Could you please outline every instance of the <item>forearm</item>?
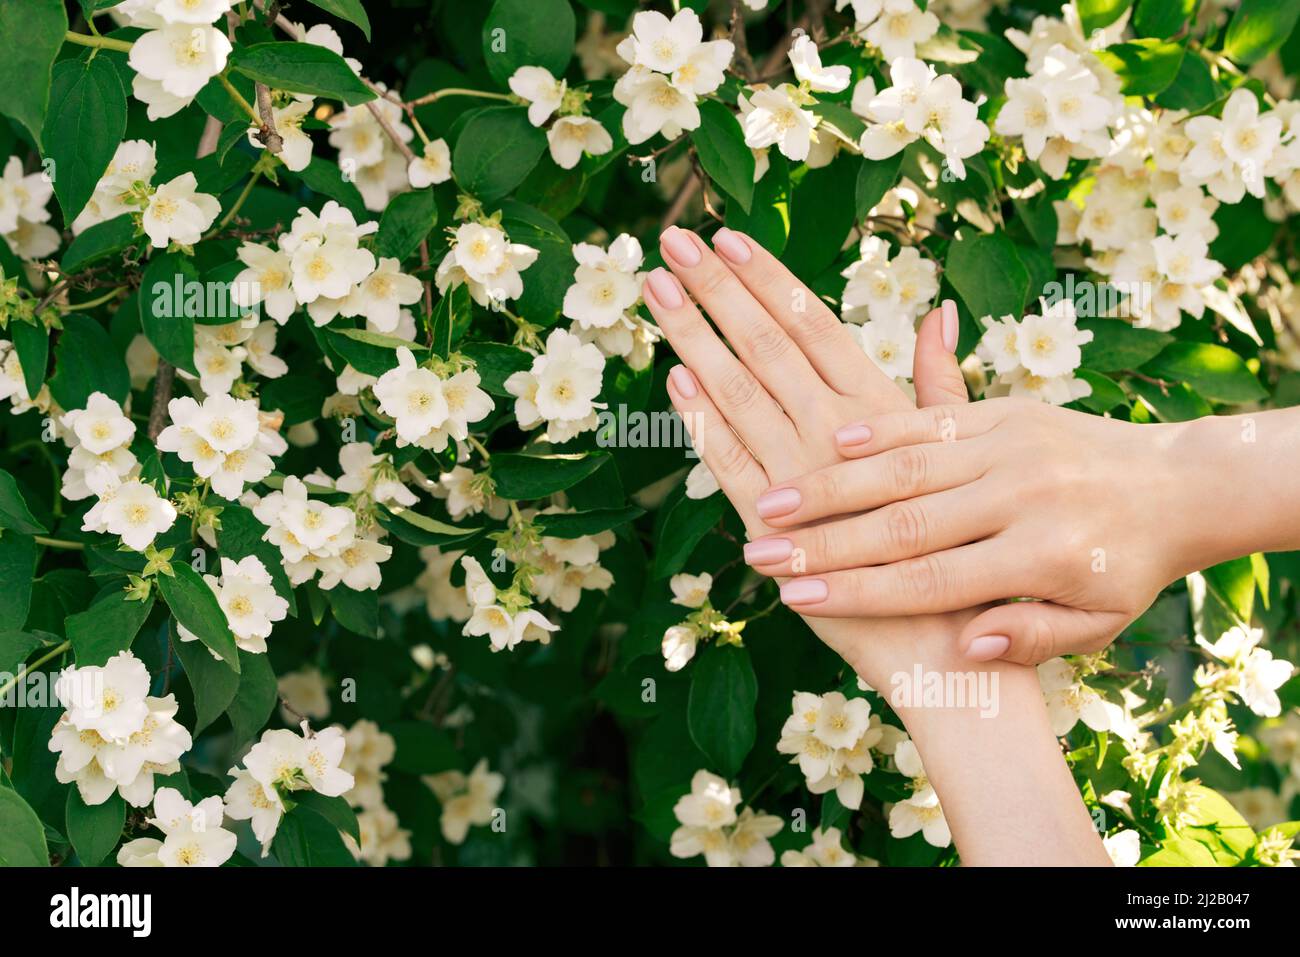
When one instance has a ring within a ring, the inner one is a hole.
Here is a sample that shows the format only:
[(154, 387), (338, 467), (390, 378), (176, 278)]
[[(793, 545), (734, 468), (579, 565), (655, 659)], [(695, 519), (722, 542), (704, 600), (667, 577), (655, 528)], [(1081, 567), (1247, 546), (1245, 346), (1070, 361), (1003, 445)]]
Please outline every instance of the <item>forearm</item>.
[(854, 644), (850, 664), (895, 708), (917, 746), (929, 778), (937, 793), (964, 865), (1096, 866), (1110, 863), (1051, 730), (1035, 669), (999, 661), (975, 665), (958, 655), (955, 637), (968, 614), (855, 624), (868, 632)]

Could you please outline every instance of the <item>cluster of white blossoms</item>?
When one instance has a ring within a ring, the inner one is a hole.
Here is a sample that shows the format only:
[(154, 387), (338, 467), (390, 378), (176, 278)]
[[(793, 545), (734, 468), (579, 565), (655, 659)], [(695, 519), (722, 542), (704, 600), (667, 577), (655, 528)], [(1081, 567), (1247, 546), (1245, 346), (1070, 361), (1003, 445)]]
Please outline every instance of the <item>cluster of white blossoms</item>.
[(563, 329), (553, 329), (547, 337), (544, 352), (535, 356), (529, 370), (516, 372), (507, 378), (504, 388), (516, 397), (514, 412), (520, 429), (531, 429), (545, 423), (544, 439), (552, 443), (562, 443), (583, 432), (594, 430), (598, 423), (597, 410), (605, 407), (596, 400), (601, 390), (606, 357), (598, 347)]
[[(381, 95), (364, 105), (346, 107), (330, 118), (329, 144), (337, 149), (339, 165), (345, 178), (353, 182), (361, 194), (365, 207), (375, 213), (384, 210), (392, 196), (407, 189), (414, 182), (409, 171), (410, 163), (384, 127), (388, 127), (402, 144), (407, 144), (415, 137), (412, 129), (404, 122), (405, 114), (401, 105), (389, 98), (389, 92), (383, 84), (376, 83), (375, 88)], [(372, 105), (385, 122), (380, 121), (371, 110)], [(435, 166), (433, 171), (441, 175), (441, 166)], [(450, 163), (448, 159), (446, 171), (450, 177)]]
[(98, 181), (88, 203), (71, 225), (72, 232), (77, 235), (92, 226), (127, 213), (139, 214), (141, 226), (155, 249), (164, 249), (172, 243), (189, 246), (198, 242), (220, 213), (220, 203), (216, 197), (198, 191), (198, 182), (194, 172), (186, 172), (157, 187), (151, 185), (157, 169), (154, 144), (141, 140), (128, 140), (119, 145), (107, 169)]
[(487, 636), (493, 651), (509, 650), (526, 641), (534, 641), (544, 644), (549, 643), (551, 633), (558, 630), (558, 626), (550, 622), (541, 612), (530, 606), (530, 598), (513, 588), (505, 593), (499, 592), (478, 561), (470, 556), (463, 556), (460, 561), (465, 573), (465, 595), (472, 611), (462, 630), (466, 636)]
[(284, 569), (291, 583), (297, 587), (320, 574), (319, 586), (327, 591), (341, 584), (356, 591), (375, 590), (382, 583), (380, 565), (392, 556), (392, 547), (379, 541), (376, 532), (358, 529), (357, 512), (346, 506), (329, 504), (309, 498), (306, 483), (294, 476), (286, 476), (281, 489), (265, 496), (253, 505), (254, 515), (267, 529), (262, 538), (280, 549)]
[(274, 466), (272, 454), (281, 454), (285, 449), (284, 440), (271, 428), (265, 427), (256, 401), (236, 398), (228, 394), (209, 395), (200, 403), (189, 397), (174, 398), (167, 404), (170, 423), (158, 436), (157, 446), (160, 451), (175, 453), (183, 461), (191, 465), (197, 477), (209, 482), (217, 494), (231, 501), (239, 499), (247, 486), (259, 482), (270, 474)]
[[(184, 370), (177, 369), (177, 374), (189, 382), (197, 381), (200, 390), (208, 395), (230, 392), (245, 372), (245, 366), (264, 378), (279, 378), (288, 372), (287, 363), (274, 353), (278, 336), (278, 327), (275, 322), (258, 320), (253, 317), (219, 325), (199, 324), (195, 326), (194, 364), (199, 373), (197, 378)], [(156, 370), (157, 355), (144, 337), (140, 335), (132, 345), (140, 349), (148, 348), (151, 353), (150, 378)]]
[(16, 156), (10, 156), (0, 176), (0, 236), (15, 256), (29, 261), (52, 255), (62, 243), (58, 231), (47, 224), (52, 215), (46, 207), (53, 195), (53, 180), (45, 171), (24, 174), (22, 161)]
[(697, 103), (700, 97), (713, 93), (723, 82), (734, 53), (734, 46), (730, 40), (703, 41), (703, 23), (691, 8), (683, 8), (670, 19), (658, 11), (640, 11), (632, 19), (632, 33), (618, 44), (617, 53), (630, 67), (614, 85), (613, 98), (627, 108), (622, 121), (624, 134), (630, 145), (640, 144), (660, 133), (671, 139), (700, 126), (701, 119)]
[(410, 832), (400, 827), (398, 818), (384, 803), (383, 784), (388, 778), (382, 769), (393, 760), (397, 749), (393, 737), (380, 729), (373, 721), (361, 719), (344, 732), (345, 748), (340, 767), (353, 776), (355, 784), (344, 796), (353, 807), (359, 809), (357, 815), (360, 843), (345, 835), (345, 842), (355, 857), (371, 866), (382, 867), (390, 860), (405, 861), (411, 857)]
[[(274, 622), (285, 619), (288, 609), (288, 601), (276, 593), (271, 575), (259, 558), (250, 555), (236, 562), (224, 556), (220, 559), (221, 576), (203, 575), (205, 581), (216, 597), (238, 648), (250, 653), (261, 654), (267, 651), (266, 639), (270, 636)], [(195, 635), (178, 622), (177, 631), (181, 641), (199, 640)]]
[(285, 801), (292, 792), (311, 790), (328, 797), (339, 797), (351, 790), (355, 783), (353, 776), (341, 767), (345, 746), (343, 729), (334, 726), (313, 734), (304, 720), (301, 735), (289, 729), (267, 730), (243, 758), (243, 767), (233, 767), (228, 772), (234, 779), (225, 796), (226, 815), (235, 820), (249, 820), (255, 836), (261, 843), (265, 857), (286, 810)]
[(484, 513), (497, 520), (504, 519), (509, 512), (509, 503), (493, 494), (493, 485), (487, 473), (477, 472), (463, 465), (457, 465), (442, 474), (429, 490), (434, 496), (444, 501), (451, 519), (456, 520)]
[(842, 298), (842, 316), (863, 349), (886, 374), (895, 379), (911, 377), (916, 341), (915, 320), (929, 310), (939, 287), (936, 263), (924, 257), (916, 247), (903, 245), (891, 259), (889, 243), (881, 236), (864, 235), (859, 244), (859, 258), (842, 272), (847, 279)]
[(349, 494), (359, 508), (371, 503), (389, 506), (410, 507), (416, 505), (418, 500), (402, 481), (390, 455), (377, 453), (370, 442), (354, 442), (343, 445), (339, 452), (341, 475), (335, 480), (319, 469), (305, 477), (306, 482)]
[(791, 763), (798, 765), (805, 778), (807, 789), (814, 794), (823, 794), (834, 790), (840, 802), (847, 808), (859, 809), (864, 793), (862, 775), (870, 773), (876, 765), (872, 750), (884, 755), (895, 754), (901, 743), (908, 739), (904, 731), (882, 722), (879, 716), (871, 713), (870, 701), (862, 697), (847, 698), (842, 692), (832, 691), (820, 696), (809, 692), (795, 692), (792, 699), (792, 713), (785, 723), (776, 747), (779, 753), (793, 755)]
[(494, 817), (499, 811), (497, 802), (505, 783), (504, 775), (490, 771), (487, 760), (480, 759), (468, 776), (458, 769), (422, 776), (421, 780), (431, 789), (441, 805), (440, 827), (444, 839), (455, 845), (463, 844), (472, 826), (482, 826), (494, 823)]
[(898, 743), (893, 756), (896, 770), (910, 780), (911, 793), (909, 797), (892, 805), (888, 810), (891, 835), (899, 840), (908, 837), (920, 831), (927, 842), (935, 847), (944, 848), (951, 844), (951, 833), (937, 796), (925, 773), (919, 753), (911, 740), (904, 740)]
[(1281, 713), (1281, 704), (1277, 691), (1295, 672), (1295, 667), (1291, 662), (1274, 657), (1271, 651), (1259, 646), (1263, 638), (1262, 629), (1234, 626), (1212, 643), (1198, 633), (1196, 642), (1218, 660), (1198, 667), (1195, 676), (1196, 686), (1222, 694), (1234, 696), (1256, 714), (1265, 717), (1278, 717)]
[(960, 83), (951, 75), (939, 75), (934, 67), (918, 59), (906, 58), (893, 61), (890, 66), (891, 85), (878, 93), (870, 76), (859, 82), (854, 90), (852, 109), (869, 122), (859, 144), (863, 155), (870, 160), (881, 160), (896, 154), (922, 137), (943, 156), (945, 165), (956, 179), (966, 179), (964, 159), (981, 152), (989, 137), (989, 129), (978, 117), (977, 104), (964, 99)]
[(100, 666), (66, 667), (55, 683), (55, 697), (65, 710), (54, 727), (47, 747), (59, 755), (54, 773), (59, 783), (75, 783), (86, 805), (101, 805), (116, 791), (133, 807), (145, 807), (154, 797), (154, 777), (180, 771), (179, 759), (192, 745), (190, 733), (174, 719), (178, 708), (174, 695), (150, 697), (150, 677), (144, 664), (128, 651), (123, 651)]
[(413, 585), (424, 598), (426, 610), (430, 618), (435, 621), (449, 620), (460, 623), (466, 622), (472, 613), (464, 586), (452, 585), (451, 574), (464, 553), (458, 550), (443, 551), (436, 546), (423, 546), (419, 553), (423, 566)]
[(213, 24), (224, 17), (241, 0), (125, 0), (111, 9), (120, 23), (146, 30), (131, 46), (127, 61), (133, 71), (132, 90), (135, 97), (146, 105), (148, 118), (153, 121), (172, 116), (188, 106), (211, 79), (224, 71), (233, 46), (223, 30)]
[[(42, 412), (48, 412), (55, 406), (47, 384), (43, 383), (37, 395), (33, 397), (29, 394), (25, 376), (17, 349), (11, 340), (0, 340), (0, 401), (11, 401), (11, 414), (18, 415), (35, 408)], [(0, 279), (0, 290), (4, 282)]]
[(396, 350), (399, 365), (380, 376), (372, 388), (381, 411), (394, 419), (397, 445), (402, 446), (413, 445), (442, 452), (453, 439), (462, 444), (468, 436), (470, 425), (487, 417), (494, 409), (494, 401), (480, 386), (480, 375), (472, 369), (464, 369), (446, 377), (441, 376), (431, 368), (417, 365), (413, 353), (405, 346)]
[(135, 425), (117, 402), (98, 391), (87, 399), (87, 408), (64, 413), (59, 420), (60, 432), (70, 447), (69, 466), (62, 479), (61, 494), (73, 501), (95, 496), (97, 501), (83, 516), (82, 530), (118, 535), (127, 547), (143, 552), (158, 535), (170, 529), (177, 515), (175, 507), (150, 484), (141, 480), (139, 462), (129, 447), (135, 433)]
[(819, 135), (820, 117), (809, 108), (818, 102), (814, 92), (837, 93), (847, 89), (852, 76), (848, 66), (823, 67), (816, 44), (807, 36), (799, 36), (793, 44), (788, 54), (799, 84), (783, 83), (775, 87), (763, 83), (749, 86), (749, 95), (739, 93), (737, 100), (746, 143), (755, 153), (755, 181), (761, 178), (769, 167), (768, 150), (774, 146), (786, 157), (797, 162), (806, 162), (813, 168), (828, 165), (838, 151), (838, 142), (833, 134)]
[(573, 169), (584, 154), (598, 156), (610, 152), (614, 146), (611, 135), (596, 119), (582, 114), (588, 94), (578, 90), (568, 90), (566, 80), (557, 78), (542, 66), (520, 66), (509, 79), (508, 84), (513, 93), (528, 103), (528, 119), (533, 126), (542, 127), (555, 116), (547, 132), (549, 152), (556, 165), (564, 169)]
[(364, 317), (376, 331), (388, 333), (397, 329), (403, 306), (419, 301), (423, 288), (419, 280), (402, 273), (397, 259), (377, 257), (360, 242), (379, 228), (376, 222), (358, 224), (350, 211), (331, 199), (316, 214), (303, 207), (287, 232), (280, 233), (275, 248), (244, 242), (237, 255), (246, 268), (235, 278), (233, 292), (237, 304), (245, 309), (260, 305), (270, 317), (282, 326), (299, 306), (305, 306), (313, 322), (321, 327), (339, 316)]
[(512, 243), (499, 222), (489, 219), (477, 222), (466, 222), (451, 231), (451, 246), (439, 265), (435, 275), (435, 281), (441, 295), (460, 285), (467, 285), (473, 300), (481, 306), (498, 309), (523, 294), (522, 271), (530, 267), (537, 259), (540, 250), (520, 243)]
[(836, 10), (851, 8), (855, 22), (855, 30), (860, 37), (879, 50), (884, 60), (890, 62), (915, 56), (917, 46), (931, 39), (938, 31), (941, 19), (928, 9), (922, 10), (914, 0), (836, 0)]
[(1018, 321), (1014, 316), (982, 317), (986, 330), (974, 352), (977, 357), (992, 368), (996, 378), (986, 391), (989, 396), (1004, 395), (1034, 398), (1058, 405), (1068, 403), (1091, 394), (1091, 385), (1073, 374), (1082, 362), (1081, 346), (1093, 340), (1093, 332), (1077, 328), (1078, 319), (1073, 301), (1063, 298), (1049, 305), (1044, 301), (1041, 314), (1028, 314)]
[(147, 819), (148, 823), (162, 832), (164, 837), (161, 841), (155, 838), (138, 838), (124, 844), (118, 851), (117, 862), (122, 867), (219, 867), (234, 855), (238, 839), (232, 832), (223, 828), (225, 809), (221, 797), (211, 796), (193, 805), (172, 787), (159, 788), (153, 800), (153, 816)]
[(712, 638), (720, 645), (741, 643), (740, 635), (745, 623), (729, 621), (724, 614), (713, 607), (709, 595), (714, 580), (708, 572), (697, 575), (680, 573), (670, 577), (669, 587), (673, 593), (672, 603), (693, 610), (686, 619), (666, 629), (661, 640), (661, 651), (666, 669), (670, 672), (680, 671), (694, 658), (700, 641)]
[(680, 825), (673, 833), (670, 842), (670, 854), (683, 859), (703, 855), (709, 867), (768, 867), (775, 862), (775, 854), (769, 840), (781, 830), (783, 823), (779, 818), (746, 807), (737, 813), (741, 800), (741, 790), (731, 787), (723, 778), (702, 769), (692, 777), (690, 792), (677, 801), (673, 811)]
[(858, 856), (844, 848), (842, 835), (839, 829), (833, 827), (828, 829), (817, 828), (813, 830), (811, 843), (802, 850), (787, 850), (782, 853), (780, 860), (783, 867), (836, 867), (877, 866), (878, 862), (870, 858)]
[(570, 331), (583, 341), (595, 344), (605, 356), (624, 358), (630, 368), (638, 371), (648, 367), (653, 360), (653, 346), (660, 336), (657, 327), (640, 317), (637, 308), (641, 300), (644, 255), (638, 239), (625, 233), (617, 236), (607, 249), (588, 243), (573, 244), (573, 254), (578, 263), (573, 282), (566, 291), (562, 306), (562, 314), (573, 321)]

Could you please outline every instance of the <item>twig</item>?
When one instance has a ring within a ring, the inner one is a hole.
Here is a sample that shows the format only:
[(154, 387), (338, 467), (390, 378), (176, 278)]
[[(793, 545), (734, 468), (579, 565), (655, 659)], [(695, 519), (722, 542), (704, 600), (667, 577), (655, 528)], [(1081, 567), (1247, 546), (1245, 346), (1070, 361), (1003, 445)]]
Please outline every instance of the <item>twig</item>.
[(266, 148), (271, 154), (280, 154), (283, 149), (283, 139), (276, 129), (269, 88), (265, 84), (258, 82), (255, 87), (257, 106), (261, 119), (261, 126), (256, 137)]
[(694, 197), (701, 185), (700, 180), (693, 173), (686, 181), (662, 218), (660, 225), (661, 231), (676, 223)]
[(154, 396), (147, 431), (150, 441), (154, 443), (165, 426), (169, 402), (172, 394), (176, 369), (170, 362), (160, 358), (156, 375)]
[(751, 83), (755, 81), (756, 75), (756, 68), (748, 48), (743, 14), (740, 0), (731, 0), (732, 11), (730, 24), (731, 32), (731, 38), (735, 52), (735, 57), (742, 67), (745, 80)]

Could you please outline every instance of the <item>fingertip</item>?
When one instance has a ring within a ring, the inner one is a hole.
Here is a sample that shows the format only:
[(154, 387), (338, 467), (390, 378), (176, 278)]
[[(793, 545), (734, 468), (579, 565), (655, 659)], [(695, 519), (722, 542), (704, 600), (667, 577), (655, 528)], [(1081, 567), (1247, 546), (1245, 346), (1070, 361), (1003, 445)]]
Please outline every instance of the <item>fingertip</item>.
[(1006, 654), (1011, 645), (1011, 639), (1004, 635), (980, 635), (968, 642), (964, 651), (965, 656), (972, 661), (984, 662), (994, 660)]
[(676, 365), (669, 371), (668, 378), (673, 387), (681, 397), (688, 400), (697, 398), (699, 394), (698, 382), (693, 373), (683, 365)]
[(940, 307), (941, 315), (941, 341), (945, 349), (950, 353), (955, 354), (957, 348), (959, 333), (959, 319), (955, 301), (951, 299), (944, 299)]
[(647, 275), (644, 285), (643, 296), (646, 291), (650, 294), (647, 298), (664, 309), (676, 309), (681, 308), (685, 301), (681, 286), (675, 276), (668, 270), (662, 267), (657, 267)]
[(841, 451), (849, 450), (857, 452), (871, 440), (873, 433), (870, 427), (863, 423), (856, 423), (838, 429), (834, 434), (834, 438)]

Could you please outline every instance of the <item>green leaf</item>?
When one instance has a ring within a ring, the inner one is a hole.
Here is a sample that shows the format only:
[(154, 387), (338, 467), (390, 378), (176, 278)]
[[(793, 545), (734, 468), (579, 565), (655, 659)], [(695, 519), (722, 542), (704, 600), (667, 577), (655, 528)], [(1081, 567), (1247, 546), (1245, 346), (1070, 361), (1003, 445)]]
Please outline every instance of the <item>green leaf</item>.
[(44, 827), (34, 811), (14, 789), (0, 786), (0, 866), (11, 867), (49, 867), (49, 856)]
[(41, 646), (40, 639), (30, 634), (14, 629), (7, 629), (0, 632), (0, 674), (14, 675), (18, 668), (35, 649)]
[(1090, 36), (1094, 30), (1106, 27), (1118, 20), (1130, 6), (1134, 0), (1077, 0), (1077, 9), (1081, 20), (1084, 36)]
[(1092, 411), (1101, 414), (1127, 402), (1127, 398), (1123, 390), (1111, 378), (1096, 372), (1081, 368), (1075, 371), (1076, 376), (1089, 384), (1093, 390), (1090, 395), (1078, 400), (1079, 404)]
[(136, 238), (136, 227), (134, 217), (130, 214), (124, 214), (108, 221), (91, 226), (72, 240), (62, 258), (60, 267), (64, 273), (76, 273), (119, 252), (132, 244)]
[(50, 338), (48, 329), (42, 324), (19, 321), (12, 321), (8, 327), (23, 371), (24, 383), (30, 396), (38, 395), (44, 382), (48, 363)]
[(603, 508), (571, 513), (541, 514), (534, 517), (533, 522), (548, 538), (573, 539), (594, 534), (626, 524), (644, 514), (644, 509), (636, 506), (628, 506), (620, 508)]
[(1281, 46), (1291, 34), (1300, 16), (1300, 0), (1242, 0), (1228, 26), (1223, 49), (1228, 57), (1240, 64), (1253, 64)]
[(49, 530), (31, 512), (14, 477), (6, 471), (0, 469), (0, 529), (6, 529), (26, 535), (43, 534)]
[(432, 545), (443, 546), (475, 536), (483, 529), (476, 527), (459, 527), (422, 515), (402, 506), (391, 506), (378, 510), (377, 517), (382, 526), (403, 541), (419, 546)]
[(1080, 318), (1077, 325), (1080, 330), (1092, 331), (1093, 335), (1092, 341), (1082, 346), (1082, 365), (1097, 372), (1112, 372), (1135, 369), (1159, 354), (1174, 338), (1166, 332), (1136, 327), (1122, 320), (1095, 318)]
[[(360, 223), (371, 217), (366, 209), (364, 199), (354, 183), (344, 178), (338, 163), (314, 156), (307, 166), (297, 174), (308, 188), (338, 202), (352, 212)], [(246, 132), (248, 124), (244, 123), (242, 127)]]
[(118, 72), (107, 57), (97, 56), (86, 60), (74, 58), (63, 60), (54, 66), (50, 108), (46, 117), (42, 137), (45, 157), (55, 163), (51, 171), (54, 189), (66, 222), (71, 223), (86, 205), (124, 136), (127, 119), (126, 93)]
[(237, 45), (229, 58), (230, 68), (270, 87), (276, 89), (338, 99), (350, 106), (358, 106), (376, 97), (338, 54), (316, 44), (293, 42), (266, 42), (244, 47)]
[[(192, 375), (199, 374), (194, 362), (195, 320), (202, 310), (204, 295), (199, 273), (193, 259), (178, 253), (166, 253), (151, 260), (144, 273), (138, 298), (141, 327), (146, 337), (162, 358)], [(198, 296), (191, 296), (191, 290), (199, 290)]]
[(233, 729), (234, 744), (236, 748), (256, 737), (269, 720), (278, 699), (277, 677), (266, 654), (254, 654), (241, 649), (239, 653), (241, 665), (238, 690), (226, 710)]
[(371, 28), (368, 16), (362, 5), (361, 0), (307, 0), (312, 4), (323, 10), (357, 26), (361, 29), (367, 40), (371, 39)]
[(338, 830), (348, 834), (359, 843), (360, 839), (359, 827), (355, 812), (344, 797), (329, 797), (313, 791), (307, 791), (294, 794), (293, 800), (300, 807), (309, 809), (331, 823)]
[(1171, 85), (1179, 73), (1186, 49), (1182, 44), (1151, 38), (1142, 38), (1131, 41), (1115, 44), (1097, 53), (1098, 58), (1121, 78), (1123, 95), (1137, 95), (1154, 96)]
[(460, 756), (454, 743), (446, 731), (425, 722), (411, 720), (395, 723), (385, 729), (395, 740), (395, 753), (391, 768), (410, 774), (426, 774), (435, 773), (459, 767)]
[(1205, 399), (1185, 384), (1179, 383), (1165, 390), (1158, 384), (1133, 379), (1128, 386), (1158, 418), (1166, 422), (1188, 421), (1213, 414), (1213, 409)]
[(546, 455), (515, 453), (497, 453), (490, 459), (490, 473), (496, 487), (496, 494), (507, 499), (517, 500), (541, 498), (569, 488), (593, 473), (605, 463), (610, 454), (603, 453), (554, 454)]
[(378, 603), (378, 594), (375, 590), (357, 591), (339, 584), (325, 592), (335, 618), (345, 629), (366, 637), (377, 638), (379, 634)]
[(1137, 0), (1136, 8), (1132, 23), (1136, 34), (1141, 37), (1170, 38), (1179, 32), (1183, 25), (1195, 10), (1198, 0)]
[(77, 786), (68, 790), (66, 812), (67, 834), (83, 866), (97, 866), (107, 858), (121, 839), (126, 817), (126, 803), (115, 789), (106, 801), (97, 805), (86, 805)]
[(398, 365), (396, 350), (403, 347), (411, 350), (418, 360), (427, 349), (422, 345), (395, 337), (362, 329), (331, 328), (324, 331), (331, 347), (357, 371), (374, 376), (380, 376)]
[(976, 320), (989, 316), (996, 318), (1006, 315), (1020, 317), (1029, 293), (1029, 275), (1010, 240), (1004, 233), (980, 234), (965, 229), (961, 236), (948, 247), (945, 275)]
[(704, 170), (717, 186), (740, 204), (745, 213), (750, 213), (754, 192), (754, 172), (755, 164), (753, 152), (745, 143), (743, 130), (732, 111), (718, 101), (704, 100), (699, 105), (701, 125), (689, 135)]
[(654, 559), (652, 575), (657, 579), (665, 578), (680, 571), (700, 541), (721, 519), (726, 509), (726, 499), (722, 494), (715, 494), (703, 499), (691, 499), (684, 495), (684, 486), (679, 489), (677, 500), (661, 508), (655, 539)]
[(692, 668), (693, 673), (687, 708), (687, 715), (691, 739), (709, 759), (711, 768), (727, 778), (736, 775), (753, 746), (757, 731), (755, 708), (759, 686), (747, 651), (733, 646), (708, 645), (698, 657)]
[(1220, 98), (1222, 92), (1221, 88), (1214, 78), (1207, 63), (1200, 56), (1184, 56), (1176, 79), (1154, 100), (1159, 106), (1169, 109), (1180, 109), (1195, 112), (1207, 107)]
[(833, 263), (855, 221), (855, 205), (847, 199), (854, 194), (858, 172), (854, 158), (842, 155), (829, 165), (821, 168), (808, 170), (793, 191), (790, 208), (790, 237), (781, 259), (793, 273), (806, 283), (811, 282)]
[(175, 561), (172, 565), (173, 575), (158, 574), (155, 580), (175, 619), (224, 661), (237, 673), (240, 669), (238, 651), (223, 611), (207, 582), (189, 564)]
[(576, 20), (569, 0), (496, 0), (484, 22), (482, 33), (482, 53), (489, 72), (498, 85), (505, 86), (509, 78), (520, 66), (533, 65), (544, 67), (558, 78), (563, 75), (573, 52), (576, 32)]
[(1169, 345), (1154, 359), (1144, 367), (1144, 371), (1159, 378), (1185, 382), (1207, 399), (1231, 403), (1251, 402), (1265, 397), (1267, 392), (1239, 355), (1226, 347), (1208, 343), (1174, 342)]
[(391, 200), (383, 213), (375, 240), (375, 255), (382, 257), (391, 257), (400, 261), (412, 254), (437, 223), (437, 210), (432, 189), (424, 189), (399, 194)]
[(0, 582), (4, 583), (0, 591), (0, 621), (8, 626), (21, 628), (26, 622), (30, 608), (38, 553), (38, 548), (33, 538), (10, 531), (0, 532)]
[(130, 391), (130, 379), (123, 355), (101, 324), (86, 315), (70, 314), (63, 317), (63, 328), (55, 348), (55, 370), (48, 383), (53, 398), (65, 409), (83, 409), (90, 394), (99, 390), (120, 403), (124, 402)]
[(1219, 228), (1219, 234), (1210, 244), (1209, 255), (1223, 264), (1226, 271), (1234, 272), (1265, 252), (1270, 248), (1278, 231), (1278, 225), (1270, 220), (1264, 211), (1263, 200), (1247, 195), (1237, 204), (1222, 204), (1212, 217)]
[(468, 285), (462, 284), (448, 290), (435, 306), (434, 315), (430, 321), (431, 341), (435, 354), (446, 359), (451, 353), (453, 344), (468, 327), (472, 319), (472, 301)]
[(281, 821), (272, 844), (272, 852), (282, 865), (288, 867), (324, 867), (355, 866), (356, 862), (344, 843), (337, 827), (310, 807), (299, 806), (290, 811)]
[(900, 151), (892, 157), (878, 161), (863, 159), (858, 173), (855, 190), (855, 201), (856, 217), (858, 221), (864, 220), (890, 189), (897, 183), (904, 154)]
[(457, 183), (463, 191), (468, 192), (484, 202), (492, 202), (505, 196), (526, 179), (547, 147), (546, 135), (542, 130), (531, 125), (523, 108), (511, 106), (484, 109), (473, 115), (464, 127), (455, 143), (452, 164)]
[(530, 369), (534, 357), (529, 353), (516, 347), (500, 343), (486, 342), (469, 342), (460, 346), (458, 352), (475, 362), (475, 369), (481, 377), (480, 387), (492, 395), (514, 399), (503, 384), (513, 373)]
[(267, 382), (260, 390), (259, 398), (261, 410), (281, 410), (285, 416), (284, 425), (289, 426), (319, 418), (329, 391), (318, 376), (289, 374)]
[(242, 676), (223, 661), (214, 657), (207, 647), (200, 642), (182, 640), (173, 621), (170, 628), (171, 644), (185, 672), (193, 694), (196, 715), (193, 733), (197, 736), (226, 711), (238, 692)]
[(789, 163), (778, 153), (774, 152), (769, 155), (770, 168), (756, 186), (751, 211), (748, 215), (736, 204), (729, 204), (725, 212), (725, 222), (728, 227), (747, 234), (774, 255), (780, 256), (785, 249), (790, 231), (790, 194)]
[(0, 2), (0, 51), (0, 88), (5, 91), (0, 100), (0, 113), (16, 120), (25, 127), (38, 147), (42, 145), (42, 132), (50, 99), (53, 66), (68, 31), (68, 22), (63, 0), (27, 0), (20, 2)]
[(117, 654), (130, 648), (137, 634), (147, 619), (154, 603), (152, 595), (144, 601), (128, 601), (124, 590), (106, 595), (85, 611), (70, 616), (66, 619), (65, 632), (72, 644), (78, 666), (102, 665)]

